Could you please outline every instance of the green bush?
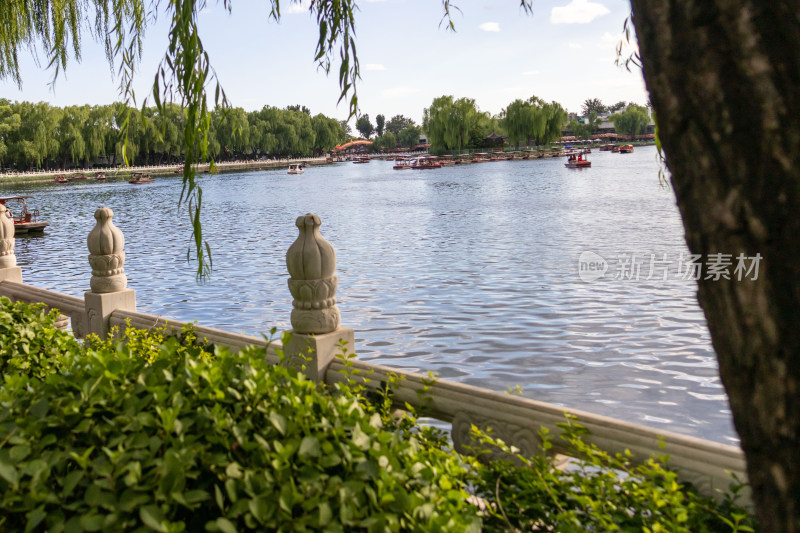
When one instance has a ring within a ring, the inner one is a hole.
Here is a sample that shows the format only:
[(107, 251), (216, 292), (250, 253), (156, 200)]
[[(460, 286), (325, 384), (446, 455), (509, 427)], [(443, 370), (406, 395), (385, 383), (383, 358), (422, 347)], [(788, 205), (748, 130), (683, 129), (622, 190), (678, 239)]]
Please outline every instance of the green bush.
[(626, 532), (667, 533), (753, 532), (755, 519), (733, 501), (743, 486), (733, 479), (732, 491), (721, 505), (711, 498), (699, 496), (691, 487), (678, 481), (676, 474), (666, 468), (668, 457), (652, 457), (644, 465), (631, 465), (630, 453), (610, 455), (581, 439), (588, 431), (576, 422), (575, 417), (568, 415), (565, 422), (559, 425), (563, 431), (559, 438), (565, 441), (571, 460), (567, 465), (560, 465), (549, 451), (552, 447), (552, 438), (546, 428), (541, 428), (539, 433), (543, 453), (531, 458), (520, 455), (518, 450), (473, 428), (474, 436), (484, 445), (483, 449), (502, 453), (507, 459), (492, 459), (485, 467), (475, 470), (474, 492), (488, 503), (483, 527), (490, 531), (525, 531), (538, 530), (576, 533), (622, 531)]
[[(150, 344), (98, 343), (88, 350), (73, 342), (61, 343), (66, 355), (53, 355), (62, 372), (38, 379), (38, 371), (19, 372), (9, 365), (0, 393), (0, 531), (97, 531), (144, 530), (169, 531), (355, 531), (478, 531), (481, 524), (476, 512), (466, 501), (464, 464), (458, 457), (423, 447), (417, 438), (382, 429), (381, 417), (345, 389), (332, 394), (287, 368), (267, 365), (264, 349), (250, 348), (234, 354), (219, 348), (213, 357), (194, 357), (175, 338), (166, 338), (155, 355)], [(31, 363), (54, 368), (44, 355)], [(46, 324), (53, 324), (37, 310), (30, 310)]]
[[(419, 423), (411, 409), (402, 417), (393, 412), (392, 388), (399, 378), (393, 377), (380, 391), (370, 393), (354, 381), (328, 389), (283, 366), (267, 365), (264, 348), (249, 348), (235, 354), (206, 344), (190, 329), (173, 338), (160, 331), (127, 330), (122, 339), (90, 339), (82, 344), (54, 327), (55, 314), (0, 298), (0, 531), (303, 531), (559, 531), (751, 531), (752, 518), (729, 501), (720, 506), (680, 484), (659, 458), (633, 468), (625, 456), (610, 456), (581, 441), (582, 428), (569, 418), (562, 428), (578, 462), (564, 472), (547, 455), (551, 437), (542, 429), (543, 454), (529, 459), (485, 433), (478, 438), (514, 459), (482, 462), (454, 453), (445, 433)], [(349, 355), (344, 354), (345, 367), (355, 375)]]
[(70, 333), (58, 329), (54, 326), (59, 314), (54, 310), (48, 312), (42, 304), (32, 305), (21, 302), (13, 302), (5, 297), (0, 297), (0, 376), (10, 373), (42, 378), (59, 371), (63, 365), (65, 354), (79, 354), (80, 346)]

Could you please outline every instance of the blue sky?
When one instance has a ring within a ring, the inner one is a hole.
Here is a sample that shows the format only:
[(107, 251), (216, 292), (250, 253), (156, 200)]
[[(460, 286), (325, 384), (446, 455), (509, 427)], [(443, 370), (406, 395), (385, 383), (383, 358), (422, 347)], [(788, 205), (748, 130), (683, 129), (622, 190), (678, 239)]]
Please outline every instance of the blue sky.
[[(453, 10), (456, 33), (438, 27), (443, 13), (440, 0), (361, 0), (356, 18), (357, 46), (363, 76), (358, 88), (360, 110), (372, 118), (381, 113), (388, 119), (399, 113), (420, 122), (424, 108), (440, 95), (474, 98), (479, 108), (495, 115), (515, 99), (535, 96), (559, 102), (570, 111), (578, 111), (586, 98), (598, 98), (608, 105), (623, 100), (645, 104), (647, 97), (641, 75), (615, 66), (616, 48), (630, 6), (628, 0), (534, 0), (532, 16), (523, 13), (517, 0), (453, 0), (461, 11)], [(304, 6), (283, 1), (281, 22), (269, 21), (267, 0), (241, 0), (234, 2), (231, 16), (211, 0), (208, 7), (200, 16), (201, 35), (214, 67), (232, 105), (254, 111), (265, 105), (283, 107), (297, 103), (338, 119), (347, 118), (347, 104), (337, 104), (339, 92), (336, 76), (327, 77), (313, 63), (318, 27)], [(119, 99), (118, 86), (100, 46), (86, 45), (81, 63), (72, 61), (53, 89), (48, 85), (52, 74), (37, 66), (31, 56), (22, 56), (23, 90), (10, 82), (0, 82), (0, 95), (13, 100), (46, 101), (56, 105), (105, 104)], [(167, 43), (167, 19), (163, 16), (148, 30), (140, 73), (134, 86), (139, 100), (149, 94), (156, 69)]]

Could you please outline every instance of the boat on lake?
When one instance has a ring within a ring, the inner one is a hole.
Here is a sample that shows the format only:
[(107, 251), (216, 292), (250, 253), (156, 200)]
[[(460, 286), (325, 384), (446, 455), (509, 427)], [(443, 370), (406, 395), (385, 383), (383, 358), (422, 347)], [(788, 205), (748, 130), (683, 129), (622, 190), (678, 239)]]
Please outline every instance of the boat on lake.
[(66, 176), (60, 175), (59, 176), (55, 176), (54, 181), (55, 183), (64, 184), (62, 183), (67, 183), (69, 180)]
[(290, 164), (288, 170), (288, 174), (300, 174), (304, 173), (304, 169), (302, 164), (298, 164), (296, 163), (294, 164)]
[(102, 181), (107, 179), (106, 174), (101, 172), (102, 173), (96, 173), (93, 179), (96, 181)]
[(32, 232), (43, 232), (45, 227), (49, 226), (50, 222), (38, 221), (39, 212), (38, 209), (29, 210), (25, 200), (33, 197), (29, 195), (20, 195), (0, 198), (0, 205), (4, 205), (8, 210), (5, 215), (13, 220), (15, 231), (15, 235), (24, 234)]
[(565, 163), (565, 167), (570, 168), (586, 168), (591, 167), (591, 163), (588, 159), (584, 154), (580, 154), (576, 155), (570, 155)]
[(129, 183), (134, 184), (139, 184), (152, 183), (154, 180), (150, 175), (146, 174), (135, 174), (129, 181)]
[(629, 144), (627, 144), (619, 147), (619, 153), (631, 153), (635, 150), (634, 149), (633, 145)]
[(411, 169), (412, 160), (399, 156), (395, 158), (395, 163), (392, 168), (395, 170), (402, 170)]
[(441, 164), (437, 161), (435, 157), (431, 156), (425, 156), (417, 158), (411, 165), (411, 168), (419, 170), (426, 169), (441, 168)]
[(369, 156), (357, 156), (353, 161), (353, 163), (358, 164), (367, 163), (371, 162)]

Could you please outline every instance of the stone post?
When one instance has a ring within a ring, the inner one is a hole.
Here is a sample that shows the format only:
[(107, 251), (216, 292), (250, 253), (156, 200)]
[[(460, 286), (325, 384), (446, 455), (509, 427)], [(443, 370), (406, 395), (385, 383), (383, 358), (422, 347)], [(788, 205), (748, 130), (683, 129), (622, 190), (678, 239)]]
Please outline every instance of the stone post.
[(102, 206), (94, 214), (97, 223), (88, 235), (87, 243), (90, 254), (88, 257), (92, 270), (90, 285), (91, 290), (85, 293), (85, 304), (88, 321), (89, 332), (105, 338), (110, 331), (109, 318), (113, 311), (119, 309), (136, 311), (135, 291), (126, 288), (127, 282), (123, 267), (125, 259), (123, 234), (112, 222), (113, 210)]
[(16, 259), (14, 251), (15, 245), (15, 230), (13, 221), (8, 215), (8, 208), (4, 205), (0, 205), (0, 281), (9, 281), (22, 283), (21, 269), (16, 263)]
[(307, 214), (297, 218), (296, 223), (299, 230), (299, 237), (290, 247), (286, 256), (287, 267), (290, 275), (288, 285), (293, 298), (293, 310), (291, 314), (292, 334), (290, 342), (283, 347), (285, 356), (295, 363), (302, 363), (305, 359), (306, 374), (315, 381), (323, 381), (328, 366), (340, 350), (339, 341), (347, 342), (347, 351), (352, 353), (354, 344), (354, 329), (339, 327), (340, 316), (335, 297), (338, 281), (335, 274), (336, 258), (332, 245), (321, 236), (319, 229), (321, 222), (319, 216)]

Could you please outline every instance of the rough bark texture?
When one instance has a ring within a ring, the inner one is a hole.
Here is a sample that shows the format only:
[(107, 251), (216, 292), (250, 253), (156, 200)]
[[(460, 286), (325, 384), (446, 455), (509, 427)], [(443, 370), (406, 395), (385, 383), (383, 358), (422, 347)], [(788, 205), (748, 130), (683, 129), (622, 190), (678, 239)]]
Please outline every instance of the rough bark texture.
[(631, 0), (647, 87), (651, 96), (690, 250), (698, 254), (728, 253), (763, 256), (757, 281), (699, 281), (699, 300), (707, 318), (724, 385), (729, 396), (734, 420), (748, 462), (748, 473), (763, 530), (784, 533), (800, 532), (800, 245), (800, 40), (800, 0)]

